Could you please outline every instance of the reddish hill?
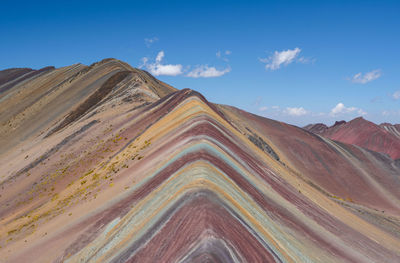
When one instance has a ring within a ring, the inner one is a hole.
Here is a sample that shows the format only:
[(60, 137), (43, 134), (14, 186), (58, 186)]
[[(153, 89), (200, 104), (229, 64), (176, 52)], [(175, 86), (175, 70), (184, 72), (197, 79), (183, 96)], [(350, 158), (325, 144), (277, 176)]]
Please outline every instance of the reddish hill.
[(400, 159), (400, 125), (394, 125), (385, 123), (380, 125), (377, 125), (361, 117), (360, 117), (348, 122), (343, 121), (337, 122), (332, 126), (325, 128), (319, 128), (324, 124), (313, 124), (305, 126), (304, 128), (309, 131), (340, 142), (357, 145), (358, 146), (374, 151), (388, 154), (392, 159)]

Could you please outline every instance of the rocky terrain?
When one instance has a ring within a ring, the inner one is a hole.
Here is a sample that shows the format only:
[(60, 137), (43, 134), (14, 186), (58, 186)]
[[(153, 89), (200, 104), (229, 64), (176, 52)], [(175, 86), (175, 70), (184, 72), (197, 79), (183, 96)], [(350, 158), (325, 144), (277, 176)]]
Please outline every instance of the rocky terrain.
[(361, 125), (359, 133), (370, 126), (364, 119), (329, 127), (320, 125), (304, 129), (251, 114), (233, 107), (211, 103), (198, 92), (188, 89), (178, 90), (156, 79), (146, 72), (114, 59), (107, 59), (89, 66), (78, 64), (57, 69), (50, 67), (41, 70), (13, 69), (0, 71), (0, 262), (400, 262), (400, 163), (393, 160), (400, 154), (397, 143), (399, 127), (382, 124), (365, 145), (359, 145), (357, 137), (366, 138), (363, 134), (348, 136), (350, 141), (341, 141), (340, 136), (351, 132), (344, 127)]

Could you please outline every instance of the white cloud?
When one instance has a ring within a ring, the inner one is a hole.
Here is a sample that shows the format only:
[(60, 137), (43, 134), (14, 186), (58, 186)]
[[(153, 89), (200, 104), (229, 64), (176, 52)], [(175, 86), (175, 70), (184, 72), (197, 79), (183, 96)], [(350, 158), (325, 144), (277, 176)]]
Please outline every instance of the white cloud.
[(285, 111), (285, 113), (291, 116), (302, 116), (307, 114), (309, 112), (307, 111), (302, 107), (297, 107), (299, 108), (293, 107), (294, 108), (290, 107), (287, 107)]
[(254, 104), (254, 106), (258, 107), (262, 101), (262, 97), (260, 96), (258, 96), (255, 101)]
[(334, 117), (341, 114), (345, 114), (357, 112), (360, 115), (366, 115), (367, 113), (361, 109), (354, 107), (347, 107), (342, 103), (338, 103), (330, 112), (330, 114), (333, 118)]
[(157, 55), (155, 62), (156, 63), (148, 63), (149, 59), (145, 56), (142, 60), (143, 64), (139, 67), (146, 67), (149, 72), (153, 75), (157, 76), (164, 75), (171, 76), (175, 76), (179, 75), (183, 73), (183, 66), (180, 64), (161, 64), (162, 61), (164, 57), (165, 56), (164, 51), (160, 51)]
[[(349, 119), (354, 118), (360, 116), (369, 115), (365, 111), (360, 108), (354, 107), (346, 107), (343, 103), (339, 103), (329, 111), (313, 111), (303, 107), (293, 107), (267, 106), (260, 106), (262, 105), (256, 107), (256, 114), (269, 118), (277, 119), (288, 123), (304, 125), (314, 122), (326, 122), (339, 119)], [(382, 112), (382, 113), (385, 116), (390, 114), (387, 112)], [(399, 111), (399, 117), (400, 115), (400, 109)], [(391, 116), (395, 116), (393, 113)]]
[(316, 60), (315, 58), (311, 58), (301, 57), (297, 59), (298, 64), (299, 63), (306, 64), (313, 64), (317, 61)]
[(267, 64), (265, 66), (266, 70), (274, 70), (278, 69), (283, 65), (285, 66), (295, 61), (301, 51), (301, 49), (296, 47), (297, 48), (295, 48), (291, 50), (290, 49), (282, 51), (275, 51), (273, 55), (269, 57), (264, 59), (259, 59), (263, 62)]
[(164, 57), (165, 55), (164, 51), (160, 51), (157, 55), (156, 60), (157, 63), (160, 63)]
[(263, 106), (259, 108), (259, 112), (260, 110), (262, 112), (267, 110), (269, 108), (267, 106)]
[(185, 76), (195, 78), (204, 78), (219, 77), (231, 71), (231, 68), (228, 66), (227, 68), (219, 70), (214, 67), (206, 65), (200, 65), (196, 67), (192, 70), (188, 72), (190, 66), (184, 67), (180, 64), (163, 64), (163, 62), (165, 55), (164, 51), (159, 51), (153, 63), (148, 62), (150, 61), (148, 57), (142, 58), (142, 63), (138, 68), (144, 68), (148, 70), (152, 75), (157, 76), (164, 75), (171, 76), (175, 76), (187, 73)]
[(226, 62), (228, 62), (229, 61), (228, 56), (232, 54), (233, 53), (229, 50), (227, 50), (224, 52), (219, 51), (216, 53), (216, 57), (219, 59), (221, 59)]
[(357, 112), (358, 114), (362, 116), (367, 115), (367, 112), (363, 111), (362, 109), (358, 109)]
[(352, 107), (346, 108), (344, 104), (342, 103), (338, 103), (331, 111), (331, 115), (336, 115), (342, 113), (346, 113), (351, 112), (357, 109), (354, 107)]
[(400, 90), (396, 91), (392, 94), (393, 99), (397, 100), (400, 99)]
[(377, 69), (363, 74), (361, 72), (354, 75), (351, 79), (352, 82), (355, 83), (365, 84), (374, 80), (378, 79), (382, 75), (381, 70)]
[(146, 66), (148, 61), (149, 61), (149, 58), (145, 57), (144, 57), (140, 60), (142, 60), (142, 64), (141, 64), (138, 66), (140, 69), (145, 67)]
[(203, 77), (201, 78), (219, 77), (231, 71), (231, 68), (229, 67), (225, 69), (221, 70), (218, 70), (214, 67), (210, 67), (206, 65), (201, 65), (199, 66), (198, 66), (194, 69), (188, 73), (187, 73), (186, 77), (198, 78)]
[[(383, 112), (382, 110), (382, 115), (386, 117), (391, 116), (396, 116), (394, 117), (400, 116), (400, 110), (384, 110)], [(397, 123), (398, 121), (396, 120), (395, 122)]]
[(165, 75), (168, 76), (176, 76), (182, 74), (182, 65), (179, 64), (175, 65), (170, 64), (166, 65), (156, 64), (152, 64), (148, 66), (148, 68), (151, 74), (155, 76)]
[(145, 38), (144, 40), (147, 47), (150, 47), (151, 45), (159, 40), (157, 37), (152, 37), (154, 38)]

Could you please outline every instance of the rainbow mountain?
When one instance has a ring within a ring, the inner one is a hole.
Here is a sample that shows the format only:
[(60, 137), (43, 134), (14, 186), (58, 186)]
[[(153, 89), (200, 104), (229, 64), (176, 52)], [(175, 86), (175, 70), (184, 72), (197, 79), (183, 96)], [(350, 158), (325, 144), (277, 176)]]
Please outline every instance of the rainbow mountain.
[(210, 103), (198, 92), (188, 89), (178, 90), (158, 80), (146, 72), (115, 59), (106, 59), (88, 66), (79, 64), (61, 68), (48, 67), (40, 70), (24, 69), (8, 69), (0, 72), (0, 262), (400, 262), (400, 163), (385, 155), (355, 145), (338, 142), (297, 127), (251, 114), (234, 107)]

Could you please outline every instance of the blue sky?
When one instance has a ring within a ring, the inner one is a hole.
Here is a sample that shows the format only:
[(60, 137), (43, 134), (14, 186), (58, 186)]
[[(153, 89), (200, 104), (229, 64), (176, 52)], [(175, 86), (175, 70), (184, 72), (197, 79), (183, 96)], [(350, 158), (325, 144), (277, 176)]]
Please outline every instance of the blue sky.
[(118, 58), (136, 67), (141, 67), (153, 73), (160, 79), (180, 89), (189, 88), (202, 92), (211, 102), (232, 105), (257, 114), (302, 126), (311, 122), (324, 122), (331, 125), (335, 120), (348, 120), (361, 115), (367, 119), (378, 123), (385, 122), (400, 123), (400, 1), (173, 1), (116, 1), (3, 1), (0, 10), (0, 69), (15, 67), (26, 67), (39, 68), (50, 65), (60, 67), (80, 62), (86, 64), (110, 57)]

